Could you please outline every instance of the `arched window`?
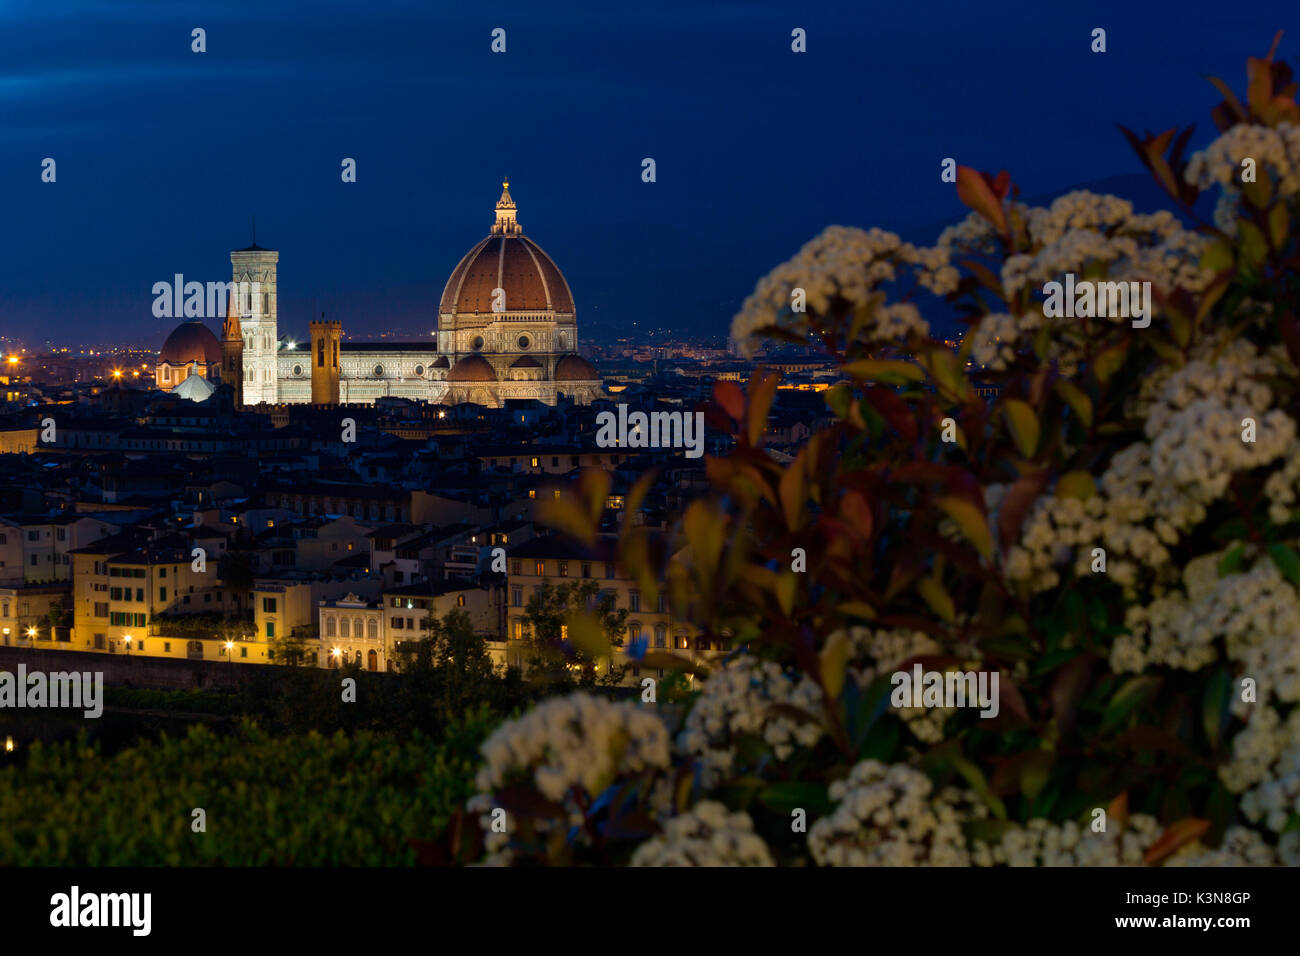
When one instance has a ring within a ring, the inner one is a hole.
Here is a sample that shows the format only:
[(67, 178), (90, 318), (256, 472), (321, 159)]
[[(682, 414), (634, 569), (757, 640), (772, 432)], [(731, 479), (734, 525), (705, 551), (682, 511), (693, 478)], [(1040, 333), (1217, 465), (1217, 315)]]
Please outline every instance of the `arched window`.
[(326, 637), (336, 637), (336, 622), (335, 618), (331, 616), (326, 618)]
[(657, 648), (666, 648), (666, 642), (667, 630), (665, 625), (661, 624), (655, 626), (654, 633), (654, 646)]
[(361, 665), (362, 661), (362, 653), (359, 648), (355, 653), (354, 661), (357, 666)]
[(347, 638), (351, 636), (350, 631), (350, 619), (345, 616), (340, 618), (340, 637)]
[(367, 621), (367, 637), (372, 640), (378, 639), (378, 622), (376, 618), (372, 618)]

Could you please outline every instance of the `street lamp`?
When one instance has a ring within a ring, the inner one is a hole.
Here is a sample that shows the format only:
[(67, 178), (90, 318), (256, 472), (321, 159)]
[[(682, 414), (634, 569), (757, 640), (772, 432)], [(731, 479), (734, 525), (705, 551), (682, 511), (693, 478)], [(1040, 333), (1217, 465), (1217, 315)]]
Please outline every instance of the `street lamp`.
[(9, 639), (11, 631), (7, 626), (3, 630), (3, 635), (4, 643), (6, 646), (10, 643)]
[(132, 638), (132, 635), (125, 635), (124, 640), (126, 648), (126, 653), (129, 657)]
[(27, 631), (27, 635), (29, 638), (29, 643), (34, 642), (37, 635), (37, 628), (34, 626), (30, 626)]
[(332, 656), (338, 661), (341, 656), (341, 649), (338, 647), (334, 647), (331, 652)]

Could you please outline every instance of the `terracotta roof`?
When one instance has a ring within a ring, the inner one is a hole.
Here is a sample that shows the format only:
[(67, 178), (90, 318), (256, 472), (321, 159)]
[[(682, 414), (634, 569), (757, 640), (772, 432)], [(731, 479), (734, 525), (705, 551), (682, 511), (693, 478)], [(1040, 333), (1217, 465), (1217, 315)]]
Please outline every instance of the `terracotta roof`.
[(447, 382), (494, 382), (498, 380), (495, 371), (490, 363), (480, 355), (473, 354), (461, 359), (453, 366), (447, 377)]
[(566, 355), (557, 363), (554, 378), (556, 382), (577, 381), (599, 381), (599, 375), (593, 366), (586, 360), (577, 355)]
[(505, 291), (506, 311), (531, 311), (552, 310), (559, 313), (571, 313), (575, 311), (572, 295), (565, 279), (551, 258), (531, 240), (522, 236), (489, 236), (474, 246), (454, 269), (445, 287), (440, 304), (440, 313), (492, 313), (492, 291), (499, 287)]
[(192, 362), (207, 364), (221, 364), (221, 345), (215, 334), (201, 321), (193, 320), (182, 323), (168, 336), (159, 354), (159, 364), (166, 363), (182, 367)]

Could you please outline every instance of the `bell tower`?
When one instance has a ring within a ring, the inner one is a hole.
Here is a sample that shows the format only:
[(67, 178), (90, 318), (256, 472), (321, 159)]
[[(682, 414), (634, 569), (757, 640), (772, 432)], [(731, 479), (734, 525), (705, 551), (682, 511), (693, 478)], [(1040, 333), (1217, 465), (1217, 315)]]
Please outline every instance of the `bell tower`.
[(321, 320), (314, 320), (309, 323), (311, 346), (311, 402), (316, 405), (338, 405), (340, 398), (340, 365), (339, 354), (341, 335), (341, 322), (337, 320), (325, 320), (322, 315)]
[(255, 234), (253, 242), (249, 247), (231, 252), (232, 280), (238, 290), (240, 325), (243, 338), (242, 369), (242, 399), (244, 404), (276, 403), (278, 394), (277, 266), (279, 252), (261, 247), (256, 243)]
[(234, 403), (237, 408), (243, 404), (243, 338), (239, 315), (238, 294), (229, 294), (228, 299), (227, 315), (224, 323), (221, 347), (222, 353), (222, 365), (219, 378), (223, 383), (232, 386), (234, 393)]

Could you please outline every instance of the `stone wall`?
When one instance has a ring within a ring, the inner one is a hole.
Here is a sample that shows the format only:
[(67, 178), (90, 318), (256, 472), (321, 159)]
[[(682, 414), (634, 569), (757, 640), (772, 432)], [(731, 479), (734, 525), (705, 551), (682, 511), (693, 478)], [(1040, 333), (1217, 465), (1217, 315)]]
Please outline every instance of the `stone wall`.
[(144, 656), (133, 656), (61, 650), (31, 649), (23, 647), (0, 646), (0, 670), (16, 673), (19, 663), (24, 664), (28, 672), (103, 672), (105, 685), (176, 690), (230, 690), (243, 686), (262, 665), (223, 661), (183, 660)]

